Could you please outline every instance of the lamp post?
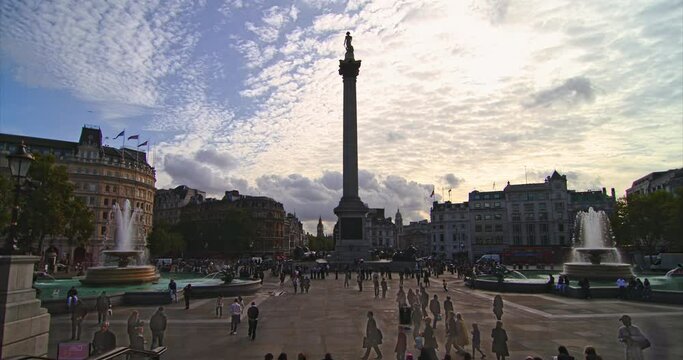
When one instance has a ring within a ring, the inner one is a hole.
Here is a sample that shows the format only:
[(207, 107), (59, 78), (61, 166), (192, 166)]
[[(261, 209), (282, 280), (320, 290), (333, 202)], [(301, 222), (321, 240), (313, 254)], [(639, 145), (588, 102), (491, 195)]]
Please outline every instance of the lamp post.
[(26, 150), (26, 147), (23, 142), (17, 147), (15, 152), (7, 156), (11, 177), (15, 179), (14, 200), (12, 210), (9, 236), (7, 240), (5, 250), (4, 252), (9, 255), (16, 253), (19, 249), (17, 243), (16, 235), (19, 207), (19, 196), (21, 189), (21, 187), (27, 176), (30, 167), (34, 159), (33, 155)]

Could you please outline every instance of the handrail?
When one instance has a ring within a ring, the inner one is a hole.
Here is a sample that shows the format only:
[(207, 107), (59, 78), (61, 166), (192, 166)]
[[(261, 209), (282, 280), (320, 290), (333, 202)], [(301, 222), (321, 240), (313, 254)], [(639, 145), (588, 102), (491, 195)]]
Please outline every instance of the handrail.
[(140, 355), (144, 355), (152, 359), (159, 360), (163, 354), (167, 351), (167, 347), (163, 346), (159, 346), (152, 350), (146, 350), (134, 349), (126, 347), (118, 347), (112, 350), (105, 353), (88, 357), (88, 360), (107, 360), (114, 359), (122, 355), (136, 354)]

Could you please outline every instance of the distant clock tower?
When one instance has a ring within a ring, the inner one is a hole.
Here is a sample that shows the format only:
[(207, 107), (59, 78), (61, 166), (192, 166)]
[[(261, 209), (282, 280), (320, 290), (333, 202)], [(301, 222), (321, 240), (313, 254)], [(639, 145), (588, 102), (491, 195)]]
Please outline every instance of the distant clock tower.
[(319, 221), (317, 227), (317, 238), (321, 239), (324, 238), (324, 225), (323, 225), (321, 217), (319, 217)]

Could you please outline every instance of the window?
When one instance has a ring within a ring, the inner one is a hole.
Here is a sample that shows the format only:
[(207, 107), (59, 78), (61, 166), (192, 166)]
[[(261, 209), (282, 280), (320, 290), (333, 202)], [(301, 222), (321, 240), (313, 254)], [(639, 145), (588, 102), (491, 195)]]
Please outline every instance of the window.
[(494, 205), (495, 208), (499, 208), (501, 207), (501, 203), (499, 202), (495, 202)]
[(105, 188), (105, 192), (110, 192), (110, 185), (106, 185)]
[(498, 213), (494, 215), (494, 219), (497, 220), (501, 220), (502, 218), (502, 214)]
[(560, 232), (564, 232), (564, 225), (565, 224), (561, 223), (559, 224), (558, 225), (558, 231)]
[(439, 237), (441, 242), (445, 241), (444, 240), (444, 235), (442, 232)]
[(108, 198), (104, 198), (103, 202), (104, 206), (108, 206), (109, 204), (109, 200)]
[(549, 236), (546, 234), (542, 235), (541, 236), (541, 244), (545, 246), (549, 245)]
[(487, 202), (485, 204), (484, 202), (484, 206), (485, 208), (489, 208), (491, 207), (491, 203)]
[(88, 204), (91, 206), (95, 206), (96, 202), (96, 197), (92, 196), (88, 197)]
[(556, 203), (555, 204), (555, 210), (558, 211), (562, 211), (564, 208), (564, 204), (560, 202)]
[(457, 237), (456, 234), (452, 234), (452, 241), (455, 242), (457, 241)]
[(495, 231), (497, 232), (501, 232), (503, 231), (503, 227), (502, 224), (496, 224), (495, 227)]
[(480, 225), (475, 225), (475, 232), (482, 232), (482, 226)]
[(492, 218), (493, 217), (489, 214), (488, 214), (484, 216), (484, 219), (487, 220), (491, 220)]
[(542, 224), (538, 225), (540, 226), (540, 232), (543, 233), (548, 233), (548, 224)]
[(483, 217), (479, 214), (478, 214), (476, 215), (475, 216), (475, 220), (481, 220), (482, 218)]
[(101, 226), (101, 235), (105, 235), (106, 233), (106, 226)]
[(525, 215), (525, 219), (528, 220), (534, 220), (535, 217), (533, 212), (529, 212), (531, 213), (526, 213)]
[(486, 225), (485, 226), (485, 232), (492, 232), (492, 225), (488, 224)]
[(102, 213), (102, 218), (103, 220), (107, 220), (107, 213), (108, 212), (104, 211)]
[(533, 212), (534, 210), (534, 204), (532, 203), (525, 203), (524, 206), (524, 211), (527, 212)]
[(95, 192), (97, 188), (97, 184), (93, 183), (89, 183), (87, 184), (88, 186), (88, 191)]
[(559, 238), (559, 243), (560, 245), (564, 245), (565, 241), (565, 237), (562, 235), (560, 235)]
[(481, 203), (476, 203), (475, 206), (475, 208), (479, 209), (480, 207), (481, 209)]
[(522, 245), (521, 236), (519, 235), (513, 235), (513, 244), (516, 245)]

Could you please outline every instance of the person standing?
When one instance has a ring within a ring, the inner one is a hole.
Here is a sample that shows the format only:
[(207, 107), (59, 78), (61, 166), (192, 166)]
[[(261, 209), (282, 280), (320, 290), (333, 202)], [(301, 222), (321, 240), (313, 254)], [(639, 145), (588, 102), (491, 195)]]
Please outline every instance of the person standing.
[(109, 330), (109, 322), (104, 322), (101, 327), (100, 331), (95, 332), (92, 343), (93, 349), (93, 354), (97, 355), (102, 354), (115, 348), (116, 348), (116, 337), (114, 333)]
[[(135, 333), (131, 338), (131, 342), (130, 347), (131, 349), (140, 350), (144, 350), (144, 344), (145, 342), (143, 334), (143, 329), (144, 328), (141, 327), (137, 328)], [(142, 359), (147, 358), (143, 355), (134, 355), (130, 358), (133, 359)]]
[(445, 292), (448, 292), (447, 284), (446, 279), (443, 279), (442, 282), (443, 287)]
[(637, 326), (632, 325), (631, 317), (627, 315), (623, 315), (619, 320), (624, 325), (618, 329), (618, 340), (625, 345), (625, 360), (640, 360), (644, 359), (642, 350), (650, 347), (650, 343), (649, 341)]
[(448, 331), (449, 327), (449, 318), (452, 314), (454, 311), (453, 304), (450, 296), (447, 296), (445, 302), (444, 300), (443, 308), (445, 316), (446, 316), (445, 321), (446, 327), (446, 331)]
[(171, 279), (168, 286), (169, 291), (172, 298), (175, 303), (179, 302), (178, 301), (177, 292), (177, 285), (173, 278)]
[(383, 336), (381, 332), (378, 328), (372, 311), (368, 311), (367, 313), (366, 336), (364, 337), (363, 346), (366, 350), (365, 354), (362, 358), (366, 360), (368, 359), (371, 349), (374, 349), (377, 355), (376, 359), (382, 359), (382, 354), (379, 345), (382, 344), (382, 338)]
[(235, 298), (234, 302), (230, 305), (231, 323), (231, 330), (230, 334), (232, 335), (236, 335), (237, 333), (237, 329), (239, 322), (240, 324), (240, 319), (243, 307), (241, 306), (238, 298)]
[(248, 321), (248, 335), (252, 342), (255, 340), (255, 336), (258, 320), (259, 314), (259, 310), (254, 301), (251, 305), (247, 311)]
[(420, 287), (420, 300), (423, 314), (427, 315), (426, 314), (426, 310), (430, 300), (429, 295), (424, 287)]
[(435, 330), (437, 321), (441, 319), (441, 306), (439, 301), (438, 300), (438, 296), (435, 294), (429, 304), (430, 312), (432, 313), (433, 317), (433, 322), (432, 326)]
[(107, 315), (111, 305), (111, 302), (105, 291), (102, 291), (96, 302), (96, 309), (98, 313), (98, 324), (103, 324), (101, 323), (107, 322)]
[(139, 313), (137, 310), (133, 310), (129, 316), (127, 323), (127, 333), (129, 337), (129, 344), (132, 344), (133, 340), (133, 336), (134, 338), (138, 332), (138, 328), (142, 328), (143, 324), (139, 317)]
[(493, 312), (496, 317), (496, 318), (499, 322), (502, 318), (503, 314), (503, 300), (501, 296), (497, 294), (494, 298), (493, 303)]
[(189, 284), (184, 287), (183, 292), (185, 304), (185, 308), (186, 310), (190, 308), (190, 301), (192, 293), (192, 286), (193, 285)]
[(456, 352), (462, 349), (457, 346), (458, 329), (456, 321), (455, 316), (452, 312), (446, 312), (446, 319), (447, 317), (446, 326), (447, 331), (446, 337), (445, 350), (447, 354), (450, 354), (451, 348), (452, 346), (456, 348)]
[(160, 306), (150, 319), (150, 327), (152, 334), (151, 349), (154, 349), (158, 340), (158, 346), (164, 346), (163, 341), (165, 332), (167, 325), (167, 317), (164, 312), (164, 308)]
[(405, 332), (405, 328), (401, 326), (399, 329), (397, 341), (395, 348), (396, 358), (398, 360), (405, 360), (405, 355), (407, 348), (407, 338)]
[(406, 296), (404, 291), (403, 288), (404, 287), (399, 287), (399, 291), (398, 289), (396, 300), (399, 308), (404, 307), (406, 306), (407, 302)]
[(72, 326), (72, 333), (71, 340), (80, 340), (80, 338), (82, 327), (82, 323), (88, 312), (86, 307), (81, 300), (76, 300), (74, 305), (72, 305), (73, 309), (71, 316)]
[(222, 318), (223, 308), (224, 304), (224, 300), (222, 296), (223, 295), (219, 295), (216, 301), (216, 310), (215, 308), (216, 313), (216, 317), (221, 318)]
[(496, 326), (492, 331), (491, 335), (492, 339), (492, 352), (496, 354), (497, 360), (505, 360), (505, 357), (509, 355), (507, 344), (508, 338), (506, 332), (502, 327), (503, 324), (502, 321), (497, 321)]
[(350, 286), (349, 284), (351, 277), (351, 272), (347, 270), (345, 273), (344, 284), (344, 288), (348, 288)]
[(464, 350), (469, 343), (469, 338), (466, 325), (462, 316), (460, 312), (455, 315), (455, 321), (456, 345), (457, 347)]
[(382, 297), (383, 299), (386, 298), (386, 294), (388, 289), (388, 285), (386, 279), (384, 278), (382, 278), (381, 283)]
[(357, 280), (358, 285), (359, 289), (359, 292), (362, 292), (363, 280), (363, 276), (360, 274), (359, 273)]
[(413, 331), (413, 336), (417, 336), (420, 332), (423, 316), (419, 302), (416, 302), (412, 307), (412, 312), (411, 317), (412, 315)]
[(373, 285), (375, 298), (377, 298), (379, 297), (380, 289), (380, 283), (378, 275), (375, 273), (373, 277)]

